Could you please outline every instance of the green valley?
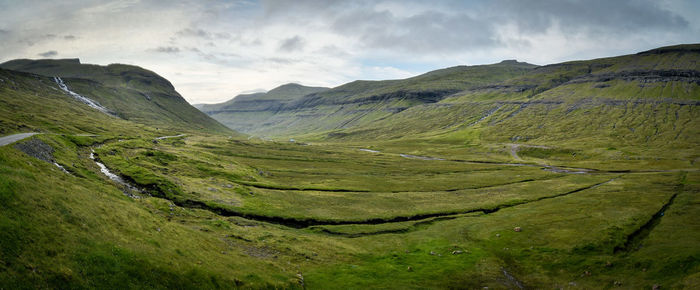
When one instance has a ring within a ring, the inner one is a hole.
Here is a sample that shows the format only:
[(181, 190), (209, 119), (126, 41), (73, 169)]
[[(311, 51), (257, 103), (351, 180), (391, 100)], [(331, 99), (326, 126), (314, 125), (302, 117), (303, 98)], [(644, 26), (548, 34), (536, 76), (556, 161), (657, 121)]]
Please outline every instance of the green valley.
[[(39, 133), (0, 146), (0, 289), (66, 288), (149, 289), (279, 289), (610, 289), (693, 289), (700, 285), (700, 140), (700, 44), (660, 48), (629, 55), (540, 66), (510, 60), (490, 65), (452, 67), (401, 80), (356, 81), (332, 88), (288, 84), (264, 93), (241, 95), (223, 104), (190, 106), (166, 79), (139, 67), (123, 65), (87, 65), (75, 60), (17, 60), (0, 64), (0, 135)], [(96, 101), (109, 113), (91, 107), (74, 94)], [(58, 76), (73, 95), (60, 87)]]

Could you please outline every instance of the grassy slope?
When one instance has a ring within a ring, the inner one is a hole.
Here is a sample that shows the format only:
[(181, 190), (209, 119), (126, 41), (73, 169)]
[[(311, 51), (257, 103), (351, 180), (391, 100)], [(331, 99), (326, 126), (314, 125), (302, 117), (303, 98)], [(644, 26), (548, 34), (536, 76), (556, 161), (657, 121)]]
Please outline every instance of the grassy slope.
[[(697, 77), (669, 76), (664, 77), (629, 75), (635, 72), (652, 69), (657, 72), (663, 72), (684, 70), (697, 72), (697, 61), (700, 57), (700, 51), (684, 45), (685, 51), (663, 50), (657, 52), (539, 67), (527, 75), (511, 79), (499, 84), (468, 91), (447, 98), (438, 103), (415, 106), (386, 118), (345, 130), (311, 134), (299, 139), (352, 142), (361, 143), (365, 140), (395, 140), (393, 145), (401, 147), (401, 143), (450, 143), (456, 148), (491, 147), (512, 143), (543, 145), (562, 151), (569, 151), (579, 156), (560, 157), (586, 166), (586, 158), (616, 156), (621, 159), (640, 159), (642, 155), (681, 160), (690, 160), (691, 165), (698, 157), (695, 149), (700, 141), (697, 104), (700, 100), (700, 84)], [(431, 154), (444, 157), (459, 153), (445, 151), (425, 150), (422, 154)]]
[[(31, 158), (9, 147), (0, 147), (0, 206), (2, 210), (0, 216), (0, 287), (11, 289), (45, 287), (86, 288), (228, 288), (244, 285), (251, 287), (288, 286), (294, 282), (292, 270), (286, 270), (281, 266), (294, 257), (285, 257), (272, 263), (260, 263), (244, 253), (236, 242), (228, 243), (224, 234), (211, 234), (206, 228), (218, 226), (211, 213), (196, 210), (170, 209), (169, 202), (155, 198), (140, 200), (130, 199), (103, 177), (86, 156), (86, 148), (77, 146), (64, 137), (46, 135), (39, 137), (58, 150), (56, 156), (59, 163), (73, 165), (67, 168), (74, 174), (65, 174), (51, 164)], [(229, 227), (238, 227), (229, 222), (223, 221)]]
[[(102, 176), (87, 156), (92, 139), (42, 135), (41, 139), (58, 149), (55, 159), (73, 174), (68, 176), (50, 164), (31, 158), (8, 146), (0, 148), (0, 191), (2, 251), (0, 257), (0, 285), (13, 288), (23, 285), (69, 285), (75, 287), (197, 287), (214, 288), (300, 286), (297, 273), (302, 273), (306, 287), (327, 289), (381, 287), (406, 288), (483, 287), (514, 287), (502, 273), (503, 268), (527, 286), (543, 287), (565, 286), (572, 281), (584, 287), (602, 288), (618, 281), (630, 288), (691, 285), (700, 264), (693, 219), (700, 176), (697, 172), (608, 173), (589, 175), (569, 175), (545, 172), (538, 168), (409, 159), (389, 154), (376, 154), (338, 147), (232, 141), (223, 138), (197, 137), (167, 139), (156, 144), (142, 139), (111, 141), (95, 150), (106, 164), (153, 190), (156, 196), (170, 184), (175, 194), (131, 200)], [(449, 216), (447, 220), (433, 219), (373, 225), (322, 225), (300, 229), (233, 217), (219, 216), (208, 211), (175, 206), (168, 199), (181, 203), (182, 198), (204, 201), (209, 206), (265, 216), (323, 220), (362, 220), (432, 212), (458, 213), (477, 208), (502, 208), (494, 213)], [(676, 193), (676, 198), (649, 233), (636, 240), (644, 247), (615, 252)], [(260, 188), (254, 185), (327, 188), (352, 187), (370, 192), (334, 192)], [(513, 179), (533, 180), (505, 185)], [(386, 188), (408, 191), (389, 193)], [(523, 227), (523, 232), (513, 232), (515, 226)], [(444, 191), (452, 186), (465, 189)]]
[[(233, 102), (228, 105), (229, 112), (209, 111), (205, 108), (213, 117), (233, 128), (240, 128), (243, 132), (267, 136), (282, 135), (286, 136), (303, 133), (322, 131), (368, 124), (376, 120), (388, 117), (401, 110), (424, 103), (437, 101), (445, 96), (465, 89), (500, 81), (521, 75), (534, 67), (533, 65), (511, 61), (506, 61), (498, 64), (478, 66), (460, 66), (435, 71), (407, 79), (382, 81), (356, 81), (331, 89), (309, 94), (292, 102), (271, 106), (249, 106)], [(251, 117), (256, 122), (247, 122)]]
[(206, 131), (212, 133), (232, 133), (228, 129), (188, 104), (174, 89), (170, 82), (154, 73), (136, 66), (113, 64), (105, 66), (82, 64), (77, 60), (15, 60), (0, 64), (2, 68), (33, 73), (48, 76), (61, 76), (71, 90), (97, 101), (104, 106), (115, 112), (122, 118), (153, 127), (164, 128), (187, 128), (191, 130)]
[(0, 69), (0, 134), (4, 135), (20, 132), (39, 132), (70, 133), (77, 134), (82, 133), (116, 135), (132, 135), (143, 130), (155, 130), (146, 126), (132, 123), (121, 119), (109, 116), (87, 106), (69, 96), (59, 89), (51, 78), (30, 74)]

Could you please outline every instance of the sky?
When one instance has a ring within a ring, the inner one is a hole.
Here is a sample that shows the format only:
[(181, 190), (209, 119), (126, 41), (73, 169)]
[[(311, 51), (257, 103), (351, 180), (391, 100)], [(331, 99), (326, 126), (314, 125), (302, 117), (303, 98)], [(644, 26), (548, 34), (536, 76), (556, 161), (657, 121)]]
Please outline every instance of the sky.
[(489, 64), (511, 59), (542, 65), (566, 61), (628, 54), (668, 45), (700, 42), (700, 1), (690, 0), (490, 0), (433, 1), (389, 0), (358, 1), (312, 0), (255, 1), (193, 0), (174, 1), (142, 0), (105, 1), (95, 0), (0, 0), (0, 62), (21, 58), (80, 58), (83, 63), (101, 64), (120, 63), (137, 65), (153, 71), (168, 79), (189, 103), (214, 103), (226, 101), (239, 94), (263, 91), (291, 82), (312, 86), (334, 87), (357, 79), (372, 80), (405, 78), (449, 66)]

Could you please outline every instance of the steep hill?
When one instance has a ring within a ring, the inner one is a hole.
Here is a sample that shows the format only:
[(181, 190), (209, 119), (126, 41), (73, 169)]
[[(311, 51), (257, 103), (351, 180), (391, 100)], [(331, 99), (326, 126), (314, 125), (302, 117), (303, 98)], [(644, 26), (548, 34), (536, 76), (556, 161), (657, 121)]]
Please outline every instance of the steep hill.
[(69, 91), (93, 101), (103, 107), (105, 111), (121, 119), (127, 120), (161, 129), (177, 129), (200, 130), (215, 133), (231, 133), (228, 129), (190, 105), (175, 90), (170, 82), (153, 72), (136, 66), (117, 64), (113, 64), (106, 66), (83, 64), (77, 59), (45, 60), (32, 60), (22, 59), (10, 61), (0, 64), (0, 68), (11, 70), (31, 73), (51, 77), (60, 77), (49, 81), (53, 81), (55, 87), (59, 88), (59, 81), (63, 86), (63, 90), (70, 95)]
[(22, 72), (0, 69), (0, 135), (21, 132), (35, 132), (109, 134), (119, 135), (140, 131), (145, 128), (139, 128), (138, 124), (114, 116), (108, 111), (104, 112), (94, 108), (61, 90), (53, 78)]
[[(468, 89), (500, 81), (521, 75), (537, 66), (513, 61), (504, 61), (498, 64), (474, 66), (460, 66), (434, 71), (408, 79), (379, 81), (356, 81), (326, 90), (318, 88), (316, 92), (303, 91), (307, 94), (301, 97), (297, 94), (286, 98), (287, 102), (253, 101), (252, 106), (250, 100), (263, 100), (259, 94), (244, 96), (239, 103), (235, 99), (216, 106), (216, 108), (226, 107), (225, 111), (203, 107), (203, 111), (230, 127), (250, 134), (274, 136), (284, 136), (352, 127), (369, 123), (378, 119), (384, 118), (416, 105), (437, 102), (449, 95)], [(282, 95), (272, 90), (264, 96), (275, 93), (276, 97)], [(255, 121), (251, 123), (247, 122), (252, 116)], [(283, 94), (286, 89), (278, 91)]]

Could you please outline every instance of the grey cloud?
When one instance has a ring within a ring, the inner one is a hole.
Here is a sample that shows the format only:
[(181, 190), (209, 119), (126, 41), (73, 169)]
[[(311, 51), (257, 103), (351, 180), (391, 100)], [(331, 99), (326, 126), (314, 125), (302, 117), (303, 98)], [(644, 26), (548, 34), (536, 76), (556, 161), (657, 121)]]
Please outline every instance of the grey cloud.
[(318, 53), (332, 56), (342, 58), (349, 57), (350, 55), (348, 52), (334, 45), (330, 45), (322, 47), (314, 53)]
[(66, 40), (72, 41), (77, 39), (77, 37), (73, 35), (65, 35), (63, 38)]
[(302, 50), (305, 44), (305, 43), (304, 39), (297, 35), (293, 37), (285, 39), (284, 40), (280, 42), (279, 49), (281, 51), (291, 52), (294, 51)]
[(154, 51), (161, 53), (166, 53), (170, 54), (179, 53), (180, 51), (179, 47), (169, 46), (166, 47), (162, 46), (154, 49)]
[(58, 36), (54, 34), (41, 34), (43, 35), (29, 36), (18, 40), (19, 43), (24, 44), (28, 46), (33, 46), (38, 43), (44, 42), (45, 41), (49, 41), (54, 39)]
[(49, 58), (47, 57), (52, 57), (58, 55), (58, 52), (54, 50), (52, 50), (47, 52), (36, 54), (39, 56)]
[(186, 37), (192, 37), (199, 38), (210, 39), (212, 38), (211, 33), (208, 32), (202, 29), (196, 28), (186, 28), (182, 30), (181, 30), (175, 33), (179, 36)]
[[(351, 1), (333, 0), (299, 0), (295, 1), (277, 0), (268, 0), (263, 2), (263, 6), (265, 17), (285, 16), (304, 15), (309, 14), (326, 15), (330, 12), (338, 9), (342, 9), (341, 6), (344, 7), (351, 6)], [(363, 1), (355, 1), (355, 3), (359, 4)]]
[(388, 11), (363, 11), (359, 10), (352, 13), (346, 14), (336, 19), (332, 26), (335, 31), (340, 34), (353, 35), (360, 39), (363, 45), (370, 48), (378, 48), (414, 52), (440, 52), (462, 50), (468, 47), (489, 47), (498, 44), (493, 25), (485, 21), (474, 19), (465, 14), (449, 14), (436, 11), (427, 11), (423, 13), (407, 17), (399, 17)]
[(602, 0), (576, 1), (544, 0), (533, 1), (502, 0), (491, 2), (493, 9), (497, 9), (502, 15), (502, 20), (515, 22), (522, 32), (537, 33), (544, 32), (556, 23), (566, 32), (576, 32), (590, 30), (605, 33), (624, 33), (632, 31), (643, 31), (651, 29), (683, 29), (689, 26), (688, 21), (681, 16), (663, 8), (659, 5), (660, 1), (646, 0), (620, 0), (616, 1)]
[(228, 39), (232, 38), (232, 36), (231, 34), (226, 32), (221, 32), (223, 33), (216, 33), (213, 35), (217, 38), (222, 39)]
[[(479, 18), (470, 16), (464, 11), (470, 11), (469, 6), (463, 9), (452, 7), (454, 3), (430, 5), (420, 2), (405, 1), (409, 5), (416, 3), (421, 7), (418, 13), (402, 15), (383, 7), (383, 2), (367, 1), (328, 1), (302, 0), (291, 3), (287, 1), (266, 1), (264, 7), (268, 21), (279, 23), (293, 23), (301, 25), (314, 22), (328, 25), (334, 33), (356, 40), (361, 47), (372, 49), (383, 49), (413, 53), (448, 52), (463, 51), (469, 48), (478, 48), (491, 47), (500, 44), (492, 18)], [(279, 47), (292, 48), (294, 43), (289, 39)]]
[[(428, 4), (424, 2), (407, 0), (399, 2), (383, 1), (332, 1), (310, 0), (290, 1), (273, 0), (264, 2), (264, 18), (271, 23), (291, 23), (302, 26), (308, 23), (326, 23), (337, 34), (357, 40), (365, 48), (397, 50), (410, 53), (447, 53), (460, 52), (470, 49), (485, 49), (504, 46), (525, 48), (531, 45), (527, 40), (501, 34), (501, 27), (512, 24), (524, 37), (547, 33), (556, 25), (566, 34), (576, 34), (594, 41), (620, 36), (629, 37), (631, 33), (645, 33), (652, 31), (675, 33), (689, 28), (689, 21), (678, 14), (666, 9), (663, 1), (649, 0), (545, 0), (445, 1)], [(386, 3), (418, 7), (408, 14), (392, 10)]]
[(233, 53), (218, 53), (206, 52), (196, 47), (187, 47), (186, 50), (194, 53), (202, 59), (208, 62), (220, 65), (229, 66), (238, 66), (244, 63), (249, 62), (249, 60), (243, 59), (240, 55)]
[(300, 62), (299, 60), (289, 59), (287, 58), (273, 57), (271, 58), (266, 58), (266, 60), (272, 63), (283, 65), (287, 65), (296, 63)]

